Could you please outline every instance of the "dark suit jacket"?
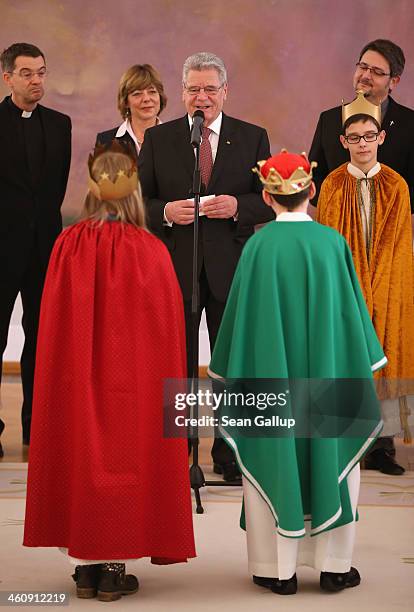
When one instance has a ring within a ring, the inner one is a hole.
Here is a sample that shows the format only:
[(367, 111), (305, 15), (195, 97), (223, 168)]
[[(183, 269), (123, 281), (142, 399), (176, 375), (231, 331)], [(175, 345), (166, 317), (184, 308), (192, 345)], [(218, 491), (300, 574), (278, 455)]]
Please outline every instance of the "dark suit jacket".
[[(384, 144), (378, 148), (378, 161), (387, 165), (403, 176), (409, 186), (412, 210), (414, 205), (414, 110), (408, 108), (397, 103), (389, 96), (389, 104), (382, 126), (386, 133)], [(330, 172), (350, 159), (348, 150), (344, 149), (339, 139), (342, 123), (340, 106), (321, 112), (309, 154), (309, 160), (318, 162), (318, 166), (314, 171), (314, 178), (317, 188), (317, 195), (323, 181)], [(317, 201), (315, 197), (313, 204)]]
[[(95, 147), (98, 144), (108, 145), (113, 141), (118, 130), (119, 126), (103, 132), (97, 134)], [(132, 149), (136, 155), (137, 160), (138, 156), (135, 143), (127, 131), (122, 137), (118, 137), (117, 140), (128, 145)]]
[(71, 151), (71, 122), (68, 116), (40, 105), (38, 109), (44, 135), (45, 150), (43, 167), (40, 180), (33, 187), (26, 163), (24, 145), (16, 131), (9, 100), (5, 98), (0, 104), (0, 255), (0, 274), (2, 279), (15, 278), (21, 274), (27, 263), (28, 245), (33, 244), (34, 235), (41, 265), (46, 268), (53, 244), (62, 227), (62, 222), (60, 210), (65, 194), (70, 165)]
[[(226, 300), (236, 266), (244, 244), (254, 231), (254, 225), (274, 219), (274, 212), (264, 204), (261, 195), (261, 184), (252, 170), (258, 160), (267, 159), (270, 155), (269, 140), (266, 132), (263, 128), (223, 115), (222, 124), (217, 153), (210, 181), (205, 194), (236, 196), (238, 203), (238, 222), (231, 219), (210, 219), (200, 216), (199, 251), (200, 272), (203, 261), (210, 288), (216, 298), (221, 301)], [(193, 224), (187, 226), (174, 224), (171, 228), (163, 225), (164, 206), (168, 202), (192, 197), (192, 187), (195, 156), (191, 145), (188, 118), (187, 116), (147, 130), (139, 158), (139, 175), (148, 213), (151, 228), (165, 243), (170, 251), (185, 300), (189, 300), (191, 296), (192, 277)]]

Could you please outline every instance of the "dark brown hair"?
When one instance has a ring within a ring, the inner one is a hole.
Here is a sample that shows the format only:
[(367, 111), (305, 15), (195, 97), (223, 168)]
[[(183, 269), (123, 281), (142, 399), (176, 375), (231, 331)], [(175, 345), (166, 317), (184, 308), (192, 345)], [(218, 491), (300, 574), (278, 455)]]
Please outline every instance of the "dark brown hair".
[(37, 47), (31, 44), (25, 43), (15, 43), (6, 49), (4, 49), (0, 57), (1, 65), (3, 72), (12, 72), (15, 67), (15, 61), (17, 57), (22, 56), (37, 58), (37, 57), (41, 56), (45, 62), (45, 57), (42, 51)]
[(400, 76), (403, 73), (405, 65), (405, 57), (401, 48), (390, 40), (384, 39), (377, 39), (365, 45), (360, 54), (359, 61), (366, 52), (370, 50), (377, 52), (385, 58), (389, 65), (390, 69), (390, 77)]
[(343, 135), (345, 135), (347, 130), (349, 126), (360, 121), (364, 123), (371, 121), (376, 127), (381, 132), (381, 127), (378, 123), (376, 119), (370, 115), (362, 113), (360, 113), (349, 117), (345, 122), (343, 126), (342, 131)]
[(300, 192), (288, 195), (270, 194), (275, 202), (285, 207), (291, 212), (309, 198), (310, 189), (310, 185)]

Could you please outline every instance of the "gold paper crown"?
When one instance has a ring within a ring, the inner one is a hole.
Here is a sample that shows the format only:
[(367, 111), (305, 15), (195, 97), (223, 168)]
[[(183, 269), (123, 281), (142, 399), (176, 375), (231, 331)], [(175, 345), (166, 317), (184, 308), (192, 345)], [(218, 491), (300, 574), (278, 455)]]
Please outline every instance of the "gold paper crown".
[[(121, 144), (115, 139), (108, 145), (97, 145), (93, 153), (89, 155), (88, 164), (89, 171), (88, 182), (88, 188), (100, 201), (119, 200), (126, 197), (138, 189), (138, 176), (136, 159), (131, 147), (126, 143)], [(129, 171), (119, 170), (114, 181), (111, 180), (108, 173), (102, 172), (97, 183), (92, 177), (92, 168), (94, 163), (99, 156), (106, 152), (111, 153), (122, 153), (131, 159), (131, 167)]]
[(381, 106), (372, 103), (364, 97), (364, 93), (361, 91), (357, 91), (357, 97), (350, 103), (345, 105), (342, 99), (342, 125), (344, 125), (348, 118), (358, 114), (363, 114), (368, 115), (374, 118), (378, 123), (381, 127)]
[[(258, 162), (257, 161), (258, 168), (253, 168), (253, 172), (256, 172), (266, 191), (271, 194), (288, 195), (299, 193), (308, 187), (312, 181), (312, 174), (313, 168), (317, 166), (317, 162), (314, 161), (310, 163), (310, 169), (309, 173), (305, 171), (303, 167), (300, 166), (294, 170), (290, 177), (284, 179), (275, 168), (271, 167), (266, 178), (262, 175), (261, 170), (268, 160), (263, 160)], [(301, 152), (301, 156), (307, 161), (307, 156), (305, 152)], [(282, 149), (281, 152), (287, 152), (287, 149)]]

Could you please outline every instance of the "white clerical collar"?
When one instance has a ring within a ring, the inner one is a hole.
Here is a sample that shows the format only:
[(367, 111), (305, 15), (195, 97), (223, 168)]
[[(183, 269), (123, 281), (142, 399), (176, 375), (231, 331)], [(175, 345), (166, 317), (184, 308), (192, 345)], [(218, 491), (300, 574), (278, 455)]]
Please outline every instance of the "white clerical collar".
[(283, 212), (276, 216), (278, 217), (274, 220), (278, 222), (282, 222), (289, 221), (287, 222), (304, 221), (313, 221), (313, 220), (307, 213), (299, 212)]
[[(220, 112), (220, 113), (216, 119), (207, 127), (212, 131), (218, 136), (220, 135), (222, 120), (222, 112)], [(189, 123), (190, 129), (192, 128), (193, 119), (189, 114), (188, 116), (187, 114)]]
[(20, 107), (16, 105), (12, 98), (12, 96), (11, 95), (9, 99), (13, 108), (15, 108), (17, 112), (19, 112), (21, 117), (25, 119), (31, 118), (33, 111), (29, 111), (25, 110)]
[(381, 170), (381, 166), (378, 161), (369, 171), (366, 175), (362, 170), (355, 166), (351, 163), (348, 163), (347, 167), (347, 171), (354, 177), (360, 179), (364, 179), (371, 178), (377, 174)]
[[(114, 137), (123, 137), (127, 132), (131, 136), (138, 150), (142, 144), (141, 142), (137, 140), (135, 133), (133, 131), (132, 126), (128, 117), (119, 127)], [(157, 115), (155, 125), (158, 125), (162, 123)]]

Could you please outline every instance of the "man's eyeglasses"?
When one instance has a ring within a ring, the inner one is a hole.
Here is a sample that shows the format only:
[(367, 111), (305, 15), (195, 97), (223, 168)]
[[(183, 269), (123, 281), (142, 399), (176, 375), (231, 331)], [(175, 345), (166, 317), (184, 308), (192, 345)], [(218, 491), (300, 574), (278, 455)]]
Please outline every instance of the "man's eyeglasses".
[(379, 133), (378, 133), (371, 132), (361, 136), (356, 134), (352, 134), (347, 136), (344, 136), (345, 141), (349, 144), (358, 144), (362, 138), (365, 142), (372, 142), (376, 141), (379, 135)]
[(37, 71), (32, 71), (28, 69), (22, 69), (17, 72), (15, 71), (11, 71), (8, 73), (12, 74), (15, 74), (21, 78), (28, 81), (32, 80), (34, 76), (38, 76), (40, 79), (44, 79), (47, 76), (48, 72), (46, 68), (43, 68)]
[(216, 86), (212, 86), (200, 87), (192, 86), (190, 87), (184, 86), (184, 88), (188, 94), (194, 96), (200, 94), (201, 90), (202, 92), (203, 90), (206, 95), (211, 96), (217, 95), (220, 90), (223, 86), (224, 85), (222, 85), (218, 87)]
[(371, 66), (363, 62), (357, 62), (356, 65), (361, 71), (368, 71), (378, 77), (390, 76), (390, 73), (386, 73), (381, 69), (377, 67), (373, 66)]

